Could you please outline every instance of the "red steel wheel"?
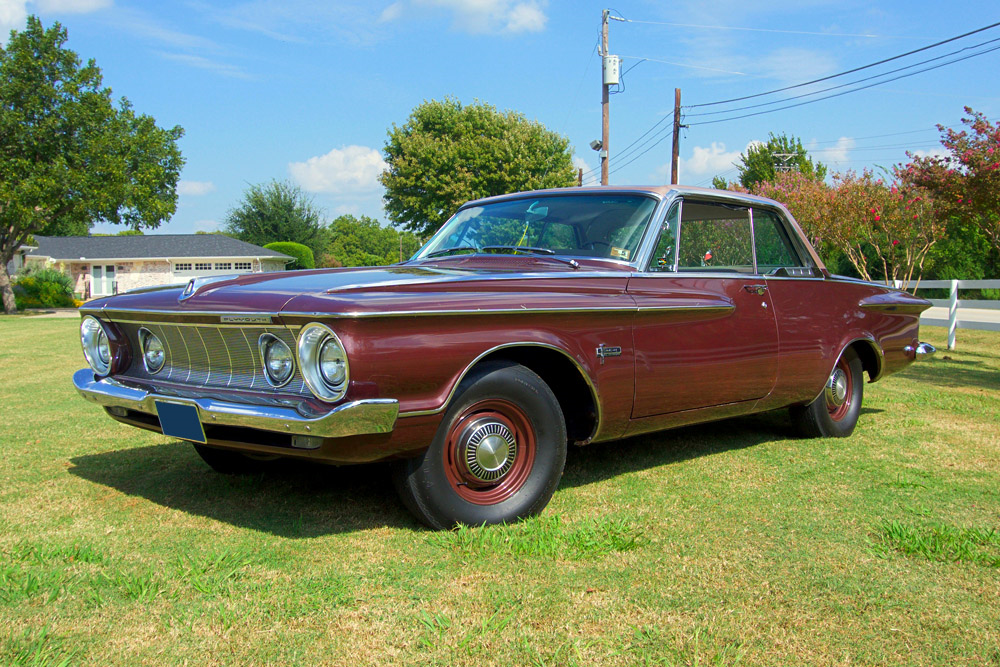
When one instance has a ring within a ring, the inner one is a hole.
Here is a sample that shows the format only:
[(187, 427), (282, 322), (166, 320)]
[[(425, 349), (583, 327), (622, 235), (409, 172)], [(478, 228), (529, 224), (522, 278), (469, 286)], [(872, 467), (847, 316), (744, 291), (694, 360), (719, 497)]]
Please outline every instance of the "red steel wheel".
[(509, 499), (522, 487), (533, 465), (538, 447), (534, 429), (527, 415), (515, 404), (500, 399), (488, 399), (470, 406), (451, 427), (443, 453), (446, 476), (460, 497), (471, 503), (482, 505), (492, 505)]
[(836, 422), (840, 422), (850, 413), (853, 396), (853, 378), (849, 364), (846, 358), (842, 355), (827, 382), (824, 394), (831, 419)]
[(490, 361), (479, 364), (462, 380), (441, 421), (434, 439), (426, 451), (419, 456), (394, 463), (393, 480), (402, 501), (417, 518), (432, 528), (448, 528), (458, 524), (477, 525), (511, 522), (539, 513), (549, 501), (561, 477), (566, 458), (567, 432), (560, 403), (546, 383), (534, 371), (510, 361)]
[(792, 421), (802, 435), (806, 437), (848, 437), (853, 431), (859, 418), (863, 396), (863, 369), (861, 361), (854, 349), (849, 347), (844, 350), (827, 379), (820, 395), (807, 405), (793, 406), (790, 410)]

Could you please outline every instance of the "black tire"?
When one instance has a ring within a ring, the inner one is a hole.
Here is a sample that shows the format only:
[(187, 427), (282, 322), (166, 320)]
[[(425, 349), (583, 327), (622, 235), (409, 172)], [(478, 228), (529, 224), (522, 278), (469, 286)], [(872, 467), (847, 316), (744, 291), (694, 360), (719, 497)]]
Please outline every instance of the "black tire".
[[(863, 397), (863, 369), (861, 361), (854, 349), (849, 347), (842, 354), (829, 378), (824, 385), (824, 389), (814, 401), (804, 406), (793, 406), (790, 410), (792, 422), (803, 437), (846, 437), (851, 435), (859, 419)], [(838, 403), (838, 391), (830, 386), (837, 378), (840, 373), (847, 384), (843, 391), (843, 403)]]
[(212, 447), (196, 443), (192, 443), (199, 456), (215, 471), (224, 474), (236, 475), (260, 473), (267, 469), (276, 457), (255, 457), (236, 451)]
[(404, 505), (422, 522), (434, 529), (450, 528), (458, 524), (477, 525), (510, 522), (539, 513), (547, 505), (561, 478), (566, 460), (567, 436), (564, 418), (558, 400), (542, 379), (526, 367), (509, 362), (488, 362), (473, 370), (462, 382), (446, 412), (430, 447), (421, 456), (393, 463), (393, 482)]

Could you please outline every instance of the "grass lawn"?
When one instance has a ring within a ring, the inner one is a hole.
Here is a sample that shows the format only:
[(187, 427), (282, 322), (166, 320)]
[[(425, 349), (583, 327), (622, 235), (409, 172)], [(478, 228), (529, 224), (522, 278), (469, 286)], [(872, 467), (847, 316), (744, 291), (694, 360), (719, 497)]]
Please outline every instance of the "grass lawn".
[(957, 352), (945, 352), (945, 330), (927, 327), (921, 337), (939, 346), (938, 357), (866, 388), (864, 415), (851, 439), (794, 439), (784, 411), (572, 450), (561, 486), (543, 516), (517, 525), (436, 533), (421, 528), (396, 500), (382, 467), (338, 468), (286, 465), (264, 476), (232, 478), (213, 473), (187, 444), (117, 424), (73, 391), (70, 374), (84, 365), (74, 319), (0, 318), (0, 664), (123, 664), (804, 665), (1000, 665), (1000, 334), (962, 330)]

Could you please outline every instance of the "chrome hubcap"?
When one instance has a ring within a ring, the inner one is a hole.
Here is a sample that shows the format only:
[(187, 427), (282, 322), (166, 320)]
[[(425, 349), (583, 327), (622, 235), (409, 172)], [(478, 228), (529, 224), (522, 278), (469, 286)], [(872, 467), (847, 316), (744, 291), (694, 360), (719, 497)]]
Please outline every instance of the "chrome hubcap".
[(847, 398), (848, 385), (847, 374), (839, 367), (834, 370), (829, 379), (826, 388), (826, 398), (829, 405), (837, 407), (842, 406), (845, 402)]
[(496, 421), (486, 420), (476, 420), (466, 430), (466, 437), (462, 438), (464, 445), (460, 445), (460, 454), (466, 465), (466, 470), (473, 479), (480, 482), (496, 482), (510, 470), (516, 456), (517, 447), (514, 435), (507, 426)]

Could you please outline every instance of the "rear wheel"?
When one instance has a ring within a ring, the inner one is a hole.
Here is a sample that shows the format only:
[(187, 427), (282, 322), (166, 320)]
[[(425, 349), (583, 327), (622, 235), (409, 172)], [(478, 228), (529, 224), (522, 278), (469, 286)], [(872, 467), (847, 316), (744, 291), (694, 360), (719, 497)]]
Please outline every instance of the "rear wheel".
[(863, 369), (861, 361), (857, 354), (851, 347), (844, 351), (827, 380), (823, 391), (810, 405), (793, 407), (790, 411), (793, 423), (804, 437), (846, 437), (852, 434), (860, 415), (863, 395)]
[(267, 469), (272, 462), (280, 457), (275, 456), (246, 454), (236, 451), (212, 447), (196, 443), (192, 443), (199, 456), (215, 471), (224, 474), (250, 474), (262, 472)]
[(562, 475), (566, 457), (567, 437), (562, 411), (554, 394), (539, 376), (524, 366), (506, 362), (485, 363), (463, 380), (429, 448), (419, 457), (394, 463), (393, 480), (402, 501), (417, 518), (432, 528), (448, 528), (457, 524), (476, 525), (508, 522), (539, 513), (549, 501)]

